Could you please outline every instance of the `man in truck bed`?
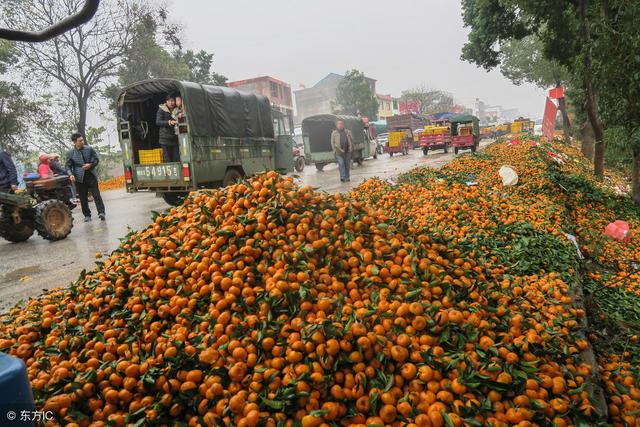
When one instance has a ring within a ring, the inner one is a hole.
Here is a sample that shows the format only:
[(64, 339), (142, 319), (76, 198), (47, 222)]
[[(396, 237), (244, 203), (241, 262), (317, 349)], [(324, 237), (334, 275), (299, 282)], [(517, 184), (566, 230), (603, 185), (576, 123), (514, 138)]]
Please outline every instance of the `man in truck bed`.
[(159, 106), (156, 116), (156, 124), (159, 128), (159, 143), (163, 150), (164, 162), (175, 162), (179, 161), (179, 153), (178, 138), (175, 131), (175, 127), (177, 123), (173, 115), (174, 110), (176, 107), (176, 100), (174, 95), (168, 94), (166, 97), (166, 103)]

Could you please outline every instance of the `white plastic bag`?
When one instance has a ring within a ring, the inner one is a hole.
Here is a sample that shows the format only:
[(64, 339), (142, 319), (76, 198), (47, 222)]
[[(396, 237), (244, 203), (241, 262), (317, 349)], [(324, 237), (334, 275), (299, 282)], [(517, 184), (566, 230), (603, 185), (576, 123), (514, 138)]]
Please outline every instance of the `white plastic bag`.
[(504, 186), (513, 186), (517, 185), (518, 181), (518, 176), (516, 172), (512, 168), (508, 166), (502, 166), (499, 170), (499, 174), (502, 179)]

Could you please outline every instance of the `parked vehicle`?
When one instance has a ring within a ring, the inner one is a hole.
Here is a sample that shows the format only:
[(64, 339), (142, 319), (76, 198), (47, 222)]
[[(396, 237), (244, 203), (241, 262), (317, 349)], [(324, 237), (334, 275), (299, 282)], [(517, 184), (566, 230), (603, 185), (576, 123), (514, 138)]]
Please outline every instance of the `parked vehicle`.
[(425, 130), (420, 137), (420, 144), (424, 155), (428, 155), (428, 151), (436, 149), (443, 149), (445, 153), (448, 153), (451, 142), (451, 125), (449, 119), (442, 119), (440, 120), (434, 121), (432, 125), (425, 126)]
[(384, 153), (386, 151), (386, 147), (388, 143), (388, 139), (389, 135), (387, 132), (379, 134), (376, 138), (376, 150), (379, 155)]
[[(243, 177), (253, 175), (268, 170), (276, 170), (284, 173), (293, 171), (293, 139), (282, 114), (272, 110), (268, 99), (261, 95), (248, 93), (225, 87), (210, 86), (169, 79), (154, 79), (136, 83), (123, 88), (118, 98), (118, 123), (119, 137), (122, 148), (125, 179), (128, 192), (153, 191), (159, 193), (169, 204), (176, 204), (191, 190), (228, 185)], [(159, 156), (149, 163), (140, 161), (144, 150), (156, 150), (160, 148), (158, 141), (158, 127), (154, 124), (158, 105), (164, 103), (165, 93), (179, 93), (183, 98), (184, 117), (180, 118), (177, 128), (180, 157), (179, 162), (166, 162)]]
[(454, 148), (456, 154), (463, 149), (468, 149), (475, 153), (478, 147), (480, 134), (479, 125), (479, 119), (472, 115), (455, 115), (450, 118), (452, 134), (452, 145)]
[(365, 158), (372, 156), (370, 140), (364, 123), (362, 119), (354, 116), (338, 116), (330, 114), (324, 114), (307, 117), (302, 122), (302, 132), (304, 144), (304, 156), (314, 163), (317, 170), (322, 171), (325, 165), (336, 162), (335, 156), (331, 146), (331, 134), (335, 128), (335, 124), (338, 119), (344, 120), (345, 128), (350, 130), (352, 134), (354, 146), (352, 156), (353, 161), (361, 165)]
[[(306, 164), (304, 153), (304, 148), (303, 144), (298, 146), (297, 141), (293, 146), (293, 153), (294, 169), (298, 172), (302, 172)], [(295, 142), (295, 136), (294, 139)]]
[(409, 127), (404, 127), (400, 126), (395, 128), (389, 132), (388, 142), (386, 147), (386, 151), (391, 157), (397, 153), (401, 153), (406, 156), (413, 147), (413, 130)]
[(511, 123), (502, 123), (495, 126), (495, 136), (498, 137), (503, 136), (511, 132)]
[(413, 147), (414, 149), (421, 148), (420, 137), (425, 133), (426, 127), (426, 125), (424, 128), (420, 128), (413, 130)]
[(25, 178), (26, 186), (26, 191), (18, 194), (0, 192), (0, 237), (12, 242), (22, 242), (28, 240), (35, 231), (44, 239), (54, 241), (66, 238), (71, 232), (73, 225), (73, 217), (71, 211), (76, 205), (72, 203), (71, 182), (67, 175), (48, 178), (41, 178), (36, 173), (33, 179)]
[(411, 148), (420, 148), (419, 134), (424, 130), (425, 125), (429, 124), (429, 120), (425, 117), (412, 113), (406, 113), (408, 114), (395, 115), (387, 118), (387, 128), (390, 132), (397, 129), (403, 129), (410, 128), (413, 134), (413, 138)]
[(514, 134), (533, 133), (535, 122), (534, 122), (527, 118), (519, 118), (512, 123), (510, 133)]
[(485, 139), (492, 138), (495, 136), (495, 127), (493, 126), (485, 126), (480, 129), (480, 137)]

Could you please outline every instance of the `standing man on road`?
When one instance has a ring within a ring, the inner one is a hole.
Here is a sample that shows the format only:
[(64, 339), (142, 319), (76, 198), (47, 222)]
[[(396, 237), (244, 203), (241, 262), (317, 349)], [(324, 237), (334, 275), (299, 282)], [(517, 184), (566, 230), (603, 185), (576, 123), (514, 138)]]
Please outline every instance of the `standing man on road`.
[(332, 132), (331, 139), (331, 144), (338, 163), (341, 182), (346, 182), (350, 181), (350, 177), (351, 157), (353, 149), (353, 138), (351, 132), (347, 129), (345, 129), (343, 120), (339, 119), (336, 123), (336, 129)]
[(66, 165), (67, 171), (71, 177), (72, 182), (75, 182), (78, 191), (85, 222), (91, 221), (91, 212), (88, 201), (88, 193), (91, 192), (96, 205), (99, 217), (103, 222), (105, 219), (105, 207), (99, 190), (97, 173), (95, 169), (99, 162), (96, 152), (89, 146), (85, 144), (84, 137), (78, 133), (74, 133), (71, 138), (74, 146), (68, 153)]
[(176, 100), (174, 95), (168, 93), (165, 104), (160, 104), (156, 116), (156, 124), (159, 129), (159, 143), (163, 150), (164, 162), (175, 162), (179, 161), (179, 156), (178, 137), (175, 129), (177, 122), (174, 116), (174, 111), (176, 108)]
[(0, 191), (5, 192), (14, 191), (18, 189), (17, 171), (14, 163), (9, 153), (3, 150), (0, 150)]

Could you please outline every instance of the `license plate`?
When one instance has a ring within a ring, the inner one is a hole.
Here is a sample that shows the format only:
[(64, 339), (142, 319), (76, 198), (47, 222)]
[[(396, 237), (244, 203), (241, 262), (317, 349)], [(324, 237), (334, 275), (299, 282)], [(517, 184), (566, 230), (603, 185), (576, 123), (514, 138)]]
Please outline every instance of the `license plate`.
[(136, 175), (138, 180), (171, 181), (180, 180), (180, 163), (170, 163), (168, 164), (146, 165), (136, 166)]

